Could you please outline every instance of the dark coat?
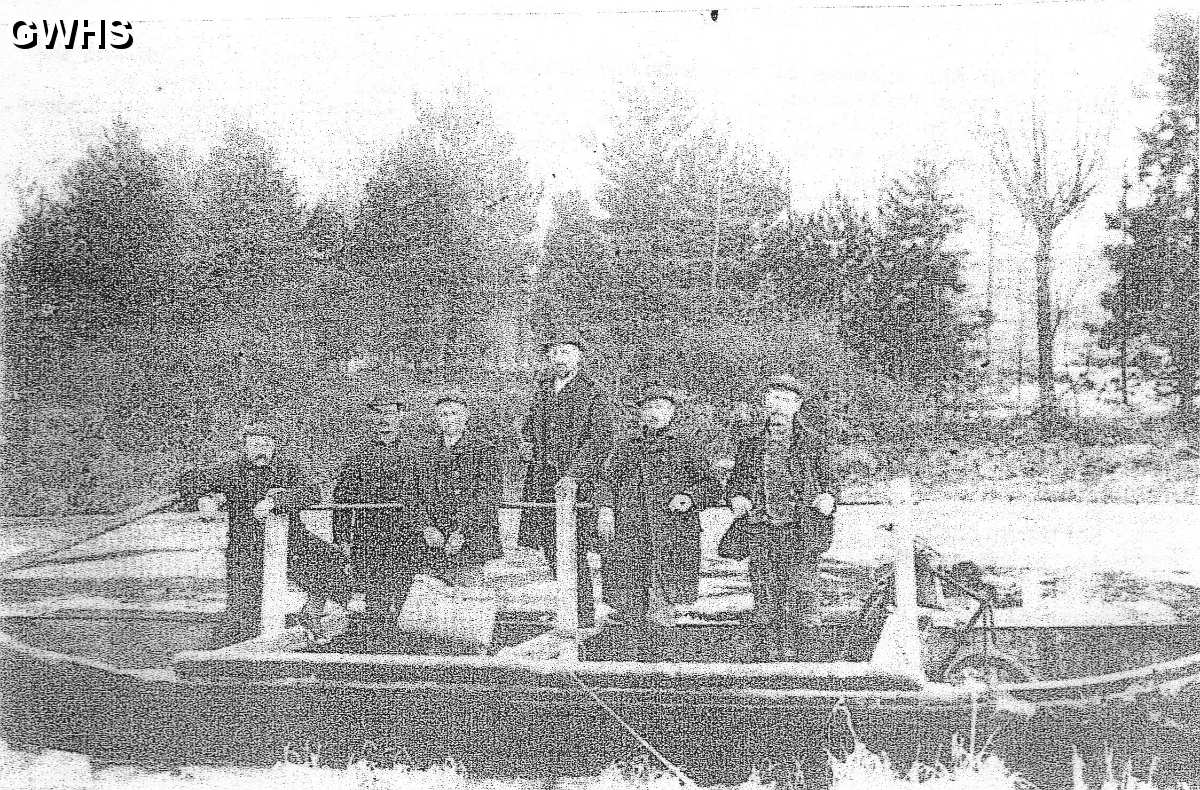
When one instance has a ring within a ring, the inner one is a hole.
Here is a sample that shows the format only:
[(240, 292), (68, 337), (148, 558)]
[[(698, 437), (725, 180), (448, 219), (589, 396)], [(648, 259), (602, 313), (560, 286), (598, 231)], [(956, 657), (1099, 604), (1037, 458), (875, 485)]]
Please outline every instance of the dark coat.
[(352, 545), (356, 568), (370, 577), (390, 576), (400, 568), (411, 566), (417, 559), (417, 534), (413, 528), (415, 488), (414, 453), (410, 443), (399, 440), (389, 446), (376, 440), (359, 446), (348, 456), (339, 473), (333, 494), (333, 501), (337, 503), (400, 503), (408, 507), (396, 510), (334, 511), (333, 532), (335, 543)]
[(263, 527), (252, 515), (253, 507), (264, 498), (270, 489), (281, 489), (274, 494), (275, 512), (288, 514), (292, 529), (303, 528), (299, 519), (300, 511), (317, 503), (320, 499), (320, 488), (294, 463), (277, 457), (264, 467), (257, 467), (242, 453), (228, 461), (213, 467), (189, 471), (181, 475), (179, 488), (181, 499), (186, 500), (207, 494), (219, 493), (225, 496), (229, 522), (227, 551), (256, 550), (261, 555), (264, 534)]
[(180, 476), (179, 493), (184, 501), (206, 494), (220, 493), (225, 496), (228, 515), (228, 534), (225, 556), (228, 616), (257, 628), (261, 602), (265, 528), (253, 515), (253, 508), (274, 488), (275, 513), (287, 514), (289, 518), (287, 576), (307, 591), (346, 603), (349, 594), (343, 559), (337, 550), (305, 528), (299, 518), (300, 511), (317, 503), (320, 498), (319, 487), (295, 464), (277, 457), (265, 467), (254, 466), (242, 453), (233, 459), (214, 467), (186, 472)]
[[(603, 470), (596, 503), (614, 508), (616, 520), (615, 538), (605, 551), (605, 598), (627, 612), (640, 607), (629, 602), (648, 586), (652, 570), (657, 571), (665, 598), (675, 604), (694, 602), (698, 595), (701, 553), (700, 510), (711, 505), (715, 499), (715, 485), (710, 476), (710, 465), (699, 443), (669, 427), (656, 435), (639, 429), (618, 442)], [(686, 513), (675, 513), (668, 508), (671, 500), (680, 493), (692, 497), (694, 507)]]
[[(522, 428), (524, 438), (532, 444), (533, 456), (527, 468), (523, 496), (525, 501), (554, 502), (554, 486), (561, 476), (570, 476), (579, 479), (578, 499), (590, 502), (603, 464), (611, 451), (614, 417), (613, 408), (607, 393), (581, 372), (559, 392), (555, 394), (553, 376), (546, 375), (537, 378), (531, 395), (529, 412)], [(553, 544), (556, 538), (553, 510), (531, 510), (522, 512), (518, 541), (520, 545), (535, 548)], [(579, 518), (583, 541), (594, 529), (594, 513)]]
[(839, 484), (833, 460), (827, 423), (811, 410), (803, 409), (796, 416), (793, 426), (793, 439), (788, 461), (792, 482), (791, 500), (797, 516), (793, 524), (774, 527), (765, 524), (766, 506), (763, 463), (768, 433), (765, 425), (742, 439), (738, 445), (728, 485), (728, 497), (744, 496), (751, 500), (753, 508), (749, 515), (734, 522), (731, 530), (775, 540), (796, 540), (807, 546), (811, 555), (818, 556), (828, 550), (832, 537), (833, 516), (824, 516), (810, 505), (819, 494), (828, 493), (837, 499)]
[(416, 532), (424, 546), (423, 532), (426, 527), (436, 527), (446, 536), (458, 530), (464, 537), (464, 546), (459, 554), (448, 558), (442, 549), (425, 549), (424, 564), (435, 569), (471, 564), (481, 564), (502, 556), (497, 508), (502, 499), (502, 471), (499, 451), (494, 443), (468, 429), (456, 445), (447, 449), (440, 434), (419, 447), (415, 456), (416, 510)]

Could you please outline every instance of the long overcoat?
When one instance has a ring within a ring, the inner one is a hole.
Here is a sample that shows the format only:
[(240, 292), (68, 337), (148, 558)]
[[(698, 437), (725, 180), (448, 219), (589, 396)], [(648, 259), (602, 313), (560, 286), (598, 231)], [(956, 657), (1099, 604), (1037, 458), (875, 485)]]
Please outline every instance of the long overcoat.
[[(710, 474), (711, 467), (699, 443), (669, 426), (661, 432), (635, 431), (618, 442), (604, 468), (597, 498), (598, 504), (614, 508), (616, 523), (614, 539), (605, 550), (605, 598), (628, 613), (644, 606), (644, 594), (652, 578), (657, 578), (664, 597), (671, 604), (693, 603), (698, 595), (701, 560), (701, 537), (700, 510), (714, 503), (715, 487)], [(692, 510), (676, 514), (668, 505), (677, 494), (686, 494), (694, 500)]]
[[(578, 499), (583, 502), (591, 501), (603, 465), (611, 450), (613, 433), (614, 411), (607, 393), (581, 371), (559, 393), (554, 392), (554, 378), (548, 374), (537, 377), (530, 399), (530, 407), (522, 429), (523, 436), (532, 446), (532, 458), (527, 467), (523, 497), (525, 501), (554, 502), (554, 486), (563, 475), (579, 479)], [(553, 510), (527, 510), (522, 512), (518, 540), (520, 545), (532, 548), (541, 548), (555, 543), (555, 523)], [(579, 518), (581, 541), (585, 543), (594, 531), (595, 511), (584, 511)]]
[(468, 428), (456, 444), (447, 448), (439, 434), (422, 444), (415, 457), (416, 519), (417, 535), (422, 535), (425, 528), (432, 526), (447, 536), (456, 530), (464, 535), (464, 546), (459, 554), (447, 558), (443, 549), (425, 549), (424, 565), (436, 570), (462, 565), (482, 564), (502, 556), (497, 508), (502, 499), (502, 470), (499, 450), (495, 443)]
[(416, 560), (417, 544), (413, 526), (413, 503), (415, 487), (414, 454), (411, 442), (402, 438), (391, 444), (374, 441), (363, 444), (350, 453), (339, 472), (333, 494), (333, 502), (362, 504), (397, 503), (404, 506), (396, 510), (334, 511), (333, 531), (335, 543), (351, 545), (357, 571), (372, 580), (391, 577), (398, 571), (414, 564)]

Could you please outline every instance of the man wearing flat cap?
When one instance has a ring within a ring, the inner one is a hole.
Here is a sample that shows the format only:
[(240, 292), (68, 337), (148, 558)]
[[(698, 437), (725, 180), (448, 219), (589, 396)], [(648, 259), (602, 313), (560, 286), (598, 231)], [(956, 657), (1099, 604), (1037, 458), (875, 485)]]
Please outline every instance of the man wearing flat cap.
[[(535, 379), (529, 410), (522, 429), (528, 460), (524, 491), (525, 501), (553, 502), (557, 491), (574, 492), (580, 502), (590, 502), (603, 464), (611, 449), (614, 416), (609, 397), (581, 368), (584, 344), (577, 331), (567, 330), (550, 335), (542, 345), (549, 367)], [(578, 612), (580, 625), (586, 628), (594, 622), (595, 611), (590, 569), (586, 556), (595, 532), (595, 511), (585, 510), (579, 514), (579, 549), (576, 563), (580, 582), (578, 592)], [(527, 510), (522, 512), (518, 540), (520, 545), (543, 550), (552, 574), (557, 571), (555, 522), (553, 510)]]
[(439, 394), (434, 403), (437, 431), (417, 448), (415, 463), (417, 533), (422, 541), (421, 570), (436, 575), (453, 586), (484, 587), (484, 564), (502, 556), (497, 510), (502, 497), (502, 475), (500, 453), (495, 443), (473, 428), (468, 398), (460, 391), (452, 390)]
[(403, 603), (411, 585), (419, 550), (412, 529), (414, 488), (414, 459), (411, 439), (404, 436), (404, 424), (410, 413), (402, 395), (396, 390), (380, 389), (366, 405), (374, 437), (350, 452), (339, 472), (333, 494), (333, 502), (341, 504), (398, 504), (398, 509), (339, 510), (334, 512), (333, 525), (334, 540), (349, 556), (355, 588), (364, 594), (367, 618), (380, 624)]
[(218, 644), (230, 644), (255, 636), (260, 632), (263, 579), (265, 523), (270, 514), (286, 514), (289, 520), (287, 570), (289, 579), (299, 584), (308, 594), (301, 620), (319, 637), (322, 616), (329, 598), (345, 606), (350, 595), (340, 552), (305, 528), (299, 518), (300, 511), (319, 502), (320, 490), (297, 465), (277, 453), (278, 431), (269, 423), (258, 421), (247, 424), (242, 433), (243, 446), (237, 456), (215, 467), (186, 472), (180, 476), (179, 494), (184, 501), (203, 495), (224, 494), (228, 516), (228, 529), (225, 557), (227, 597), (225, 622), (218, 632)]
[(638, 401), (639, 426), (618, 441), (602, 472), (598, 494), (600, 536), (604, 544), (604, 594), (617, 619), (637, 628), (651, 622), (669, 625), (678, 608), (693, 604), (698, 597), (701, 553), (700, 511), (712, 503), (715, 486), (710, 475), (711, 466), (698, 441), (681, 433), (673, 423), (680, 396), (673, 390), (655, 385), (645, 389)]
[(735, 520), (731, 530), (742, 530), (748, 538), (751, 586), (754, 599), (754, 622), (777, 629), (779, 649), (790, 656), (794, 654), (803, 630), (820, 625), (819, 558), (830, 548), (838, 483), (831, 456), (828, 422), (818, 398), (807, 398), (808, 389), (793, 376), (781, 375), (769, 380), (764, 391), (765, 423), (739, 443), (729, 482), (730, 504)]

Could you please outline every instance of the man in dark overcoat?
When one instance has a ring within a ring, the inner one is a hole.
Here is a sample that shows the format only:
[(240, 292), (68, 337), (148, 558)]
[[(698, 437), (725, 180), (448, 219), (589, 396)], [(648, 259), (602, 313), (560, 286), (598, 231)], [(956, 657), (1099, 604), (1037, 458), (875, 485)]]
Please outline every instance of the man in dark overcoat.
[(733, 529), (743, 529), (749, 536), (750, 581), (754, 600), (754, 622), (775, 627), (778, 631), (781, 650), (794, 652), (801, 630), (820, 625), (819, 559), (831, 546), (838, 483), (832, 459), (828, 426), (818, 399), (805, 400), (806, 388), (796, 378), (784, 375), (770, 380), (764, 392), (764, 405), (768, 416), (765, 423), (739, 443), (728, 487), (731, 509), (735, 518)]
[(333, 519), (334, 541), (349, 555), (355, 587), (365, 595), (366, 615), (373, 620), (384, 620), (402, 604), (408, 592), (419, 556), (418, 534), (413, 530), (414, 456), (411, 437), (405, 436), (404, 425), (409, 416), (407, 406), (397, 393), (382, 390), (369, 403), (375, 437), (350, 453), (339, 472), (333, 493), (334, 503), (351, 504), (398, 503), (401, 508), (384, 510), (335, 511)]
[(219, 630), (217, 641), (226, 645), (258, 635), (261, 627), (265, 522), (270, 514), (287, 514), (289, 520), (287, 575), (308, 593), (301, 620), (318, 636), (321, 631), (320, 619), (329, 598), (344, 606), (348, 602), (349, 588), (341, 552), (309, 531), (300, 521), (299, 512), (319, 502), (320, 489), (294, 462), (280, 457), (277, 451), (278, 432), (269, 424), (254, 421), (243, 430), (243, 447), (235, 457), (217, 466), (186, 472), (180, 476), (179, 494), (183, 501), (210, 494), (224, 494), (229, 521), (225, 554), (226, 578), (226, 621)]
[[(580, 502), (587, 503), (592, 500), (601, 468), (611, 449), (614, 416), (609, 397), (582, 369), (583, 342), (577, 332), (566, 332), (551, 336), (543, 346), (550, 368), (535, 380), (528, 414), (522, 428), (528, 459), (524, 490), (525, 501), (554, 502), (556, 491), (573, 491)], [(587, 553), (594, 539), (596, 519), (595, 510), (580, 511), (578, 521), (579, 533), (577, 565), (579, 583), (578, 612), (581, 626), (586, 627), (594, 623), (595, 605)], [(543, 550), (553, 575), (557, 568), (555, 519), (553, 509), (522, 511), (518, 539), (520, 545)]]
[(470, 410), (465, 396), (457, 390), (441, 394), (434, 405), (438, 429), (435, 435), (418, 447), (415, 460), (416, 508), (417, 523), (424, 546), (420, 569), (433, 574), (454, 585), (484, 587), (484, 564), (502, 556), (497, 508), (502, 498), (502, 470), (500, 452), (495, 443), (470, 426)]
[(677, 609), (694, 603), (698, 596), (701, 558), (700, 510), (711, 505), (715, 493), (710, 464), (697, 440), (680, 433), (673, 421), (680, 396), (673, 390), (660, 387), (646, 388), (639, 401), (639, 427), (618, 441), (602, 472), (597, 501), (600, 507), (598, 529), (605, 544), (605, 600), (614, 607), (616, 619), (635, 626), (644, 626), (649, 619), (668, 625)]

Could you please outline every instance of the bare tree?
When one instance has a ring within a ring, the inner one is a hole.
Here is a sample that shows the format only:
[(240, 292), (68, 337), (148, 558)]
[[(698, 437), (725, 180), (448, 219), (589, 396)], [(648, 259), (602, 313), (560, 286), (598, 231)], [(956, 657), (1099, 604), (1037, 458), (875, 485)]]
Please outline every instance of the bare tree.
[(1039, 410), (1043, 418), (1052, 417), (1055, 409), (1054, 361), (1053, 343), (1057, 325), (1054, 313), (1051, 283), (1053, 269), (1052, 246), (1055, 232), (1068, 218), (1082, 207), (1098, 184), (1097, 172), (1102, 162), (1106, 134), (1093, 137), (1077, 134), (1071, 144), (1069, 154), (1059, 155), (1053, 150), (1046, 129), (1046, 117), (1035, 101), (1030, 116), (1030, 136), (1024, 140), (1015, 140), (1016, 134), (1003, 128), (998, 119), (992, 128), (986, 132), (988, 140), (987, 150), (1005, 188), (1005, 194), (1038, 237), (1035, 259), (1037, 347), (1038, 351), (1037, 374), (1039, 389)]

